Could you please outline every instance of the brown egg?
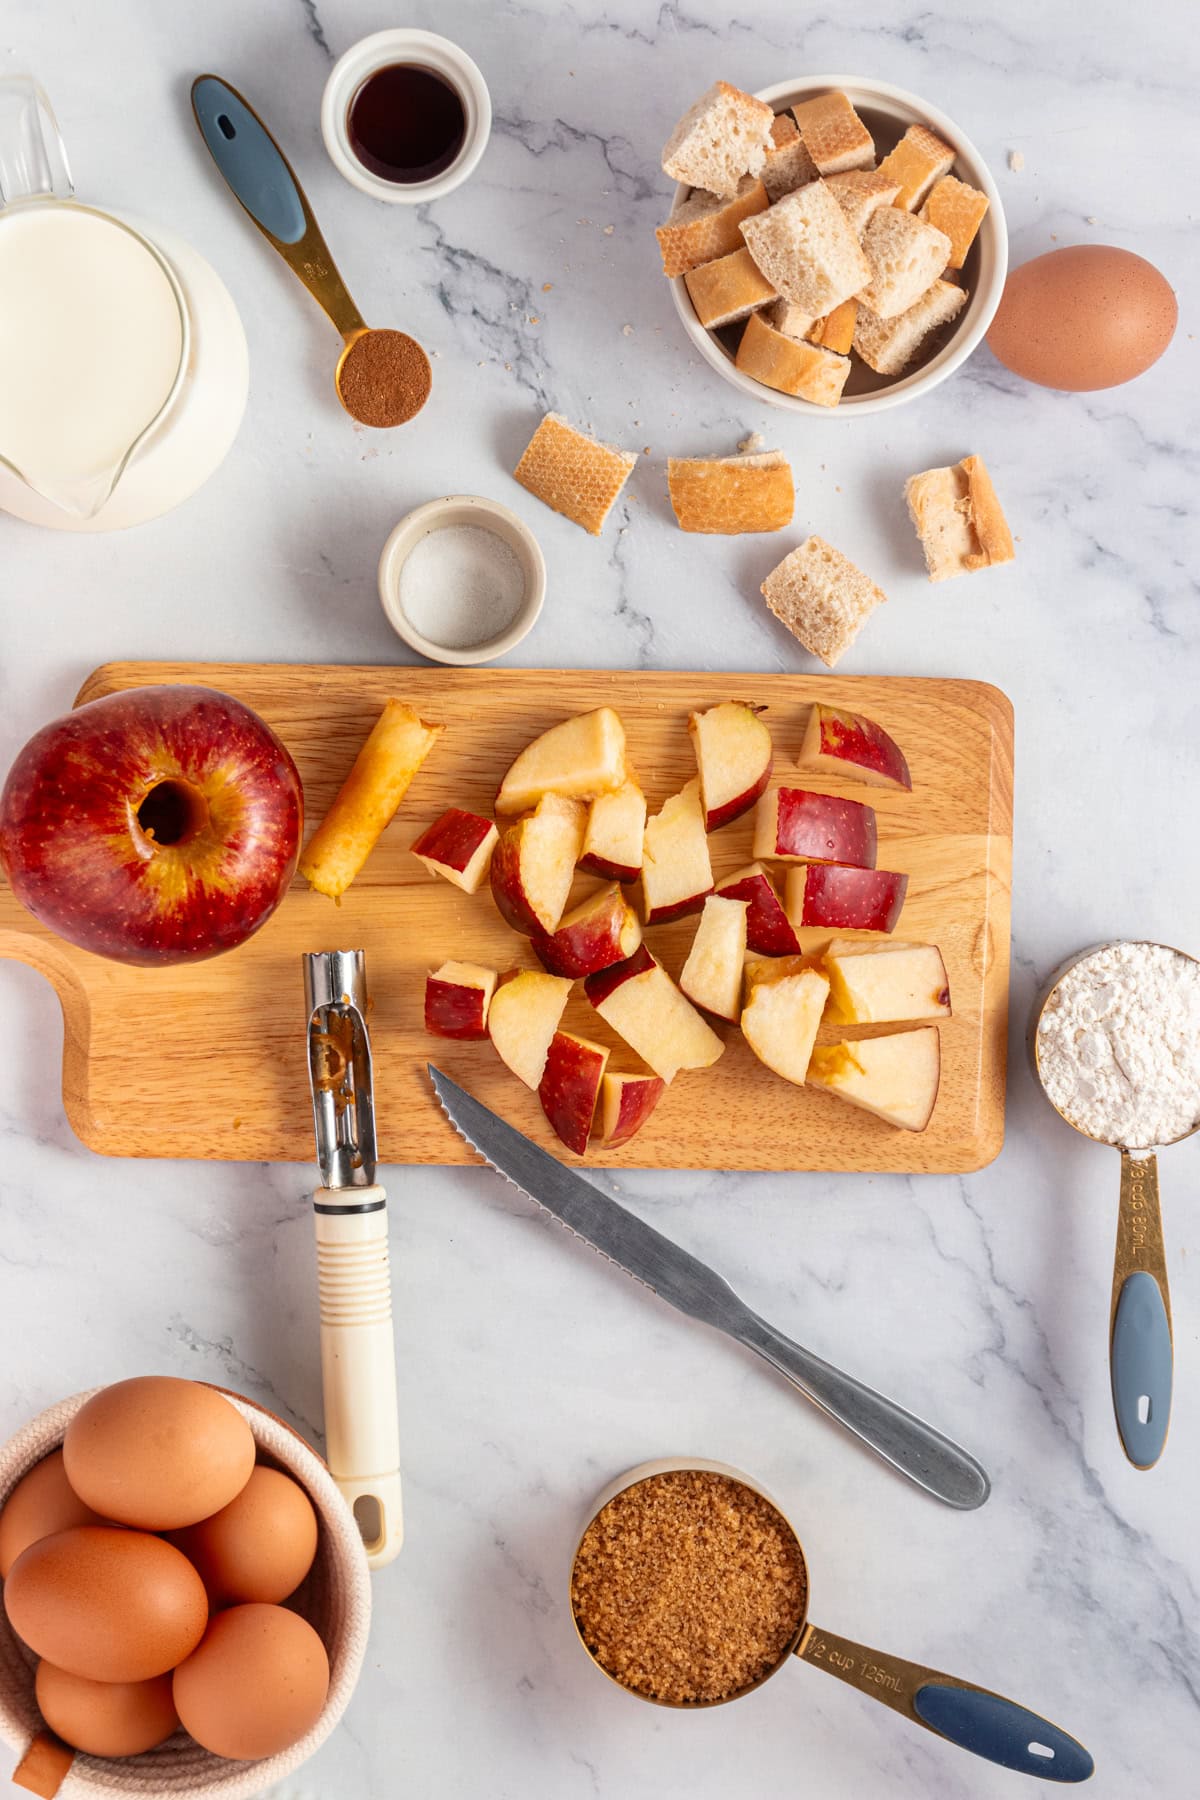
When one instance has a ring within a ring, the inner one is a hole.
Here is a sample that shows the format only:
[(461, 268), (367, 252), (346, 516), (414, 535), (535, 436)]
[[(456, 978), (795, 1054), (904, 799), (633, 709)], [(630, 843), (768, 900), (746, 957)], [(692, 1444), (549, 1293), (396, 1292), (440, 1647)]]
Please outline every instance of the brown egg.
[(254, 1437), (245, 1419), (221, 1393), (204, 1385), (170, 1377), (143, 1377), (120, 1382), (96, 1394), (69, 1423), (64, 1440), (65, 1469), (71, 1486), (91, 1507), (111, 1520), (154, 1532), (188, 1526), (222, 1509), (249, 1480), (255, 1457)]
[(325, 1649), (316, 1631), (296, 1614), (278, 1606), (254, 1603), (236, 1606), (213, 1616), (202, 1643), (174, 1673), (173, 1696), (180, 1721), (197, 1742), (214, 1754), (233, 1759), (255, 1759), (280, 1753), (308, 1733), (323, 1711), (330, 1674)]
[(200, 1523), (169, 1535), (169, 1540), (187, 1556), (202, 1578), (212, 1607), (241, 1602), (280, 1602), (293, 1593), (310, 1569), (317, 1548), (317, 1523), (314, 1508), (302, 1488), (286, 1474), (264, 1467), (256, 1467), (245, 1487), (225, 1508)]
[(202, 1581), (182, 1553), (159, 1538), (137, 1531), (105, 1526), (79, 1526), (37, 1541), (20, 1555), (3, 1586), (4, 1606), (13, 1629), (37, 1655), (71, 1674), (99, 1681), (140, 1682), (173, 1668), (193, 1651), (204, 1632), (209, 1610)]
[(1064, 390), (1091, 391), (1123, 384), (1144, 372), (1165, 352), (1179, 317), (1176, 298), (1166, 279), (1147, 261), (1127, 250), (1102, 245), (1078, 245), (1049, 252), (1011, 271), (986, 341), (996, 357), (1017, 375), (1035, 384)]
[(66, 1478), (62, 1452), (58, 1449), (37, 1464), (17, 1483), (0, 1513), (0, 1580), (5, 1577), (23, 1550), (38, 1539), (75, 1525), (104, 1522), (74, 1492)]
[(35, 1684), (37, 1703), (44, 1721), (60, 1738), (77, 1749), (98, 1757), (120, 1757), (137, 1755), (165, 1741), (177, 1729), (178, 1721), (172, 1696), (172, 1678), (169, 1672), (141, 1682), (100, 1682), (73, 1675), (43, 1660), (38, 1667)]

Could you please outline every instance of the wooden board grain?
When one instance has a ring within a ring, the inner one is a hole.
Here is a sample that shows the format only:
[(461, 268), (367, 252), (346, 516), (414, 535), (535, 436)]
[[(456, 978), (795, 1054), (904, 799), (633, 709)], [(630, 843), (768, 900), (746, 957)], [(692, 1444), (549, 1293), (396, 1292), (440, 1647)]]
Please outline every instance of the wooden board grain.
[[(77, 703), (128, 687), (187, 680), (230, 692), (260, 712), (288, 743), (303, 776), (310, 831), (319, 821), (388, 694), (397, 694), (449, 728), (340, 908), (297, 882), (268, 927), (236, 952), (208, 961), (157, 970), (128, 968), (65, 945), (36, 923), (0, 884), (0, 953), (39, 967), (58, 989), (65, 1021), (63, 1092), (67, 1116), (85, 1145), (115, 1155), (312, 1161), (300, 953), (339, 947), (365, 947), (371, 996), (381, 1160), (392, 1163), (460, 1163), (474, 1160), (434, 1102), (424, 1069), (429, 1058), (534, 1139), (567, 1160), (530, 1093), (502, 1066), (488, 1044), (457, 1045), (425, 1036), (421, 1017), (425, 972), (451, 956), (495, 967), (537, 966), (527, 945), (502, 923), (486, 890), (472, 899), (427, 874), (407, 850), (422, 829), (450, 804), (488, 812), (502, 771), (529, 738), (568, 714), (608, 703), (625, 719), (632, 759), (654, 808), (695, 773), (686, 714), (731, 697), (766, 703), (776, 745), (776, 779), (788, 780), (813, 700), (868, 713), (902, 744), (914, 776), (912, 795), (796, 775), (794, 783), (854, 795), (878, 810), (880, 866), (911, 874), (898, 937), (937, 941), (947, 963), (955, 1016), (942, 1026), (943, 1082), (930, 1126), (920, 1135), (895, 1130), (830, 1095), (786, 1084), (758, 1064), (734, 1027), (718, 1026), (729, 1045), (714, 1071), (680, 1074), (647, 1127), (622, 1151), (589, 1155), (600, 1166), (967, 1172), (992, 1160), (1003, 1140), (1011, 869), (1012, 708), (998, 689), (972, 681), (752, 674), (125, 663), (106, 665), (85, 682)], [(614, 1069), (638, 1064), (575, 989), (563, 1024), (612, 1045)], [(750, 816), (711, 839), (718, 878), (750, 861)], [(692, 918), (650, 932), (651, 946), (677, 977), (696, 923)], [(830, 934), (805, 933), (807, 950)]]

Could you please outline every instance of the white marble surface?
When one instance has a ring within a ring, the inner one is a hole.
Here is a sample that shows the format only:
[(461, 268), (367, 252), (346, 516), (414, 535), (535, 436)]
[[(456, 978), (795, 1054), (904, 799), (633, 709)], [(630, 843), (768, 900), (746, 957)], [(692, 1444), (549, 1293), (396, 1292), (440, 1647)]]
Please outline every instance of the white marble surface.
[[(404, 1558), (377, 1579), (375, 1635), (359, 1693), (337, 1737), (280, 1792), (288, 1800), (389, 1800), (397, 1794), (563, 1800), (804, 1793), (830, 1800), (991, 1800), (1020, 1787), (811, 1670), (793, 1669), (741, 1706), (691, 1718), (641, 1707), (596, 1676), (577, 1649), (564, 1598), (567, 1556), (588, 1497), (625, 1465), (674, 1450), (725, 1458), (756, 1473), (794, 1512), (811, 1558), (816, 1618), (831, 1628), (997, 1687), (1064, 1722), (1097, 1756), (1094, 1793), (1119, 1800), (1194, 1793), (1199, 1748), (1200, 1378), (1195, 1144), (1163, 1158), (1178, 1362), (1172, 1441), (1153, 1475), (1126, 1465), (1111, 1422), (1105, 1350), (1117, 1161), (1057, 1126), (1024, 1069), (1020, 1036), (1037, 980), (1074, 948), (1122, 933), (1196, 945), (1198, 684), (1194, 256), (1196, 38), (1184, 0), (1154, 7), (1152, 31), (1112, 0), (1081, 9), (1051, 0), (921, 7), (889, 1), (814, 15), (768, 0), (732, 20), (719, 1), (419, 5), (399, 17), (455, 35), (482, 64), (497, 105), (494, 142), (470, 186), (428, 211), (386, 208), (343, 186), (321, 150), (316, 107), (332, 54), (397, 16), (364, 0), (6, 3), (0, 51), (36, 69), (55, 97), (83, 195), (171, 223), (214, 261), (236, 295), (252, 344), (251, 410), (228, 463), (174, 516), (125, 536), (69, 539), (0, 520), (0, 760), (69, 699), (90, 667), (113, 656), (402, 661), (373, 594), (378, 546), (403, 510), (442, 490), (491, 493), (523, 513), (546, 546), (551, 588), (541, 624), (515, 658), (531, 665), (807, 667), (755, 599), (776, 544), (681, 538), (665, 509), (664, 454), (727, 450), (752, 429), (792, 455), (799, 495), (794, 534), (817, 528), (868, 569), (892, 597), (843, 664), (845, 671), (989, 677), (1015, 700), (1018, 744), (1012, 1060), (1008, 1144), (993, 1167), (968, 1180), (631, 1174), (618, 1184), (627, 1201), (722, 1268), (762, 1312), (962, 1437), (990, 1466), (995, 1497), (975, 1516), (950, 1514), (891, 1476), (746, 1358), (670, 1313), (482, 1173), (390, 1170), (408, 1518)], [(680, 106), (718, 75), (750, 87), (813, 69), (875, 74), (924, 94), (960, 121), (998, 173), (1017, 260), (1073, 240), (1126, 244), (1159, 263), (1183, 295), (1183, 320), (1170, 356), (1132, 388), (1074, 398), (1021, 387), (984, 353), (925, 402), (870, 422), (798, 421), (740, 402), (685, 350), (649, 236), (668, 198), (656, 151)], [(58, 1102), (59, 1017), (49, 989), (26, 969), (2, 966), (6, 1064), (0, 1095), (0, 1430), (82, 1385), (153, 1369), (208, 1376), (260, 1397), (316, 1436), (320, 1406), (306, 1169), (101, 1162), (74, 1141)], [(329, 389), (336, 341), (215, 180), (187, 113), (187, 82), (210, 67), (242, 86), (284, 140), (367, 316), (407, 326), (436, 352), (434, 400), (414, 426), (385, 440), (353, 430)], [(1016, 568), (932, 589), (897, 495), (906, 473), (974, 451), (985, 454), (1021, 542)], [(546, 405), (650, 455), (599, 543), (540, 509), (505, 472)]]

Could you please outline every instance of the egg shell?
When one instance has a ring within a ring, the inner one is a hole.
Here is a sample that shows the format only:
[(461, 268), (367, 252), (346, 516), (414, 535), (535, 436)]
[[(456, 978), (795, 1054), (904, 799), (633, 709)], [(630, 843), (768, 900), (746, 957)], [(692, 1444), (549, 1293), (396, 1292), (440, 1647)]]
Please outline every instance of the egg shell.
[(140, 1754), (167, 1740), (179, 1726), (172, 1696), (172, 1678), (169, 1672), (145, 1681), (112, 1683), (96, 1681), (74, 1675), (44, 1660), (39, 1664), (35, 1680), (36, 1700), (44, 1721), (60, 1738), (77, 1749), (98, 1757), (122, 1757)]
[(71, 1674), (98, 1681), (139, 1682), (169, 1671), (189, 1655), (203, 1636), (208, 1616), (207, 1597), (200, 1577), (180, 1551), (156, 1536), (109, 1526), (79, 1526), (43, 1538), (26, 1549), (16, 1561), (3, 1587), (4, 1607), (13, 1630), (39, 1656)]
[(328, 1657), (319, 1635), (304, 1619), (280, 1606), (252, 1603), (233, 1607), (214, 1615), (200, 1645), (174, 1673), (174, 1703), (183, 1726), (203, 1748), (229, 1759), (250, 1760), (277, 1754), (291, 1747), (315, 1725), (325, 1705), (329, 1679)]
[(186, 1555), (202, 1578), (212, 1607), (241, 1602), (280, 1602), (293, 1593), (307, 1575), (316, 1554), (318, 1531), (315, 1511), (303, 1489), (285, 1473), (257, 1466), (242, 1491), (221, 1511), (193, 1526), (170, 1534), (168, 1539)]
[(186, 1527), (220, 1510), (244, 1487), (255, 1464), (255, 1443), (249, 1424), (223, 1394), (202, 1384), (171, 1377), (142, 1377), (114, 1384), (91, 1398), (68, 1425), (63, 1444), (66, 1474), (73, 1489), (95, 1510), (112, 1520), (150, 1532)]
[(1149, 262), (1127, 250), (1103, 245), (1077, 245), (1049, 252), (1011, 271), (986, 340), (1000, 362), (1027, 381), (1059, 390), (1090, 391), (1121, 385), (1146, 371), (1164, 353), (1175, 331), (1178, 314), (1177, 300), (1167, 280)]
[(72, 1526), (103, 1522), (100, 1517), (77, 1496), (67, 1480), (62, 1451), (57, 1449), (38, 1463), (17, 1483), (0, 1513), (0, 1579), (6, 1577), (19, 1555), (34, 1541)]

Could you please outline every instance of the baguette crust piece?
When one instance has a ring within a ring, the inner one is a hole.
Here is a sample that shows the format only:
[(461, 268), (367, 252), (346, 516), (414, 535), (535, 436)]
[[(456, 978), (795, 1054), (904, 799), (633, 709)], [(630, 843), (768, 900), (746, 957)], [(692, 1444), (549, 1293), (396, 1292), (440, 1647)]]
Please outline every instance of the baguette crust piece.
[(770, 144), (774, 112), (769, 105), (723, 81), (718, 81), (680, 118), (663, 150), (662, 168), (669, 177), (727, 199), (735, 196), (743, 176), (759, 176)]
[(850, 298), (824, 318), (814, 321), (806, 336), (808, 341), (841, 355), (849, 355), (852, 348), (854, 332), (858, 310), (858, 301)]
[(832, 668), (852, 643), (867, 618), (887, 596), (844, 556), (819, 536), (812, 536), (786, 557), (763, 582), (761, 591), (771, 611), (810, 653)]
[(822, 321), (780, 296), (763, 314), (764, 319), (777, 331), (798, 341), (808, 340), (811, 332)]
[(845, 94), (835, 91), (798, 104), (791, 109), (799, 130), (818, 173), (822, 176), (854, 169), (873, 169), (875, 161), (875, 147), (870, 134)]
[(957, 316), (969, 297), (965, 289), (940, 279), (907, 311), (889, 320), (882, 319), (867, 307), (860, 305), (854, 336), (854, 350), (875, 372), (886, 375), (899, 375), (914, 361), (929, 335)]
[(856, 235), (861, 238), (870, 219), (878, 208), (894, 205), (900, 193), (900, 183), (877, 170), (854, 170), (828, 177), (828, 184)]
[(894, 149), (880, 162), (878, 172), (893, 178), (900, 183), (900, 193), (895, 205), (912, 212), (923, 202), (935, 181), (950, 172), (955, 159), (955, 151), (940, 139), (924, 124), (911, 125)]
[(757, 314), (749, 319), (735, 358), (735, 366), (744, 373), (777, 391), (800, 397), (820, 406), (833, 407), (838, 404), (850, 371), (849, 359), (817, 345), (783, 335)]
[(514, 478), (543, 503), (597, 536), (636, 461), (636, 454), (621, 451), (587, 437), (560, 416), (550, 412), (541, 422), (515, 469)]
[(948, 267), (954, 270), (961, 269), (990, 203), (984, 193), (948, 174), (936, 182), (920, 212), (920, 217), (946, 234), (951, 245)]
[(917, 302), (945, 270), (952, 245), (945, 233), (893, 205), (877, 210), (866, 228), (861, 244), (873, 271), (870, 283), (861, 293), (862, 304), (883, 319), (895, 318)]
[(871, 279), (871, 268), (840, 206), (823, 181), (816, 181), (789, 194), (765, 212), (742, 222), (742, 235), (758, 267), (779, 293), (814, 317), (823, 316), (854, 295)]
[(739, 228), (742, 220), (766, 209), (769, 195), (762, 181), (746, 176), (732, 199), (724, 200), (702, 191), (695, 192), (674, 211), (665, 224), (656, 230), (665, 275), (672, 278), (741, 248), (743, 243)]
[(982, 458), (971, 455), (955, 466), (930, 470), (910, 477), (904, 489), (910, 515), (924, 549), (930, 580), (936, 582), (1016, 559), (1012, 536)]
[(746, 247), (742, 247), (732, 253), (688, 272), (683, 278), (700, 324), (709, 330), (745, 317), (774, 299), (777, 291), (759, 270)]
[(818, 172), (792, 116), (780, 113), (774, 120), (771, 131), (771, 139), (761, 173), (761, 177), (770, 201), (774, 201), (817, 178)]
[(791, 467), (782, 452), (773, 451), (710, 459), (668, 459), (668, 481), (671, 504), (681, 531), (729, 535), (777, 531), (791, 522), (795, 498)]

